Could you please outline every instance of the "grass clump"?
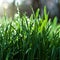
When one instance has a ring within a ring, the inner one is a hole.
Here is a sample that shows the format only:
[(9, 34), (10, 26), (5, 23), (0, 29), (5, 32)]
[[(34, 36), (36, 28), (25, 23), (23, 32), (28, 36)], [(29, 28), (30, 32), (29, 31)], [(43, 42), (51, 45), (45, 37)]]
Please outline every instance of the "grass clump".
[(24, 14), (21, 18), (19, 14), (16, 15), (14, 19), (14, 20), (9, 22), (9, 19), (5, 18), (5, 20), (4, 19), (2, 20), (6, 22), (4, 22), (0, 24), (0, 60), (60, 60), (60, 25), (57, 24), (57, 18), (55, 17), (52, 23), (49, 19), (48, 21), (48, 14), (47, 16), (45, 9), (44, 12), (44, 18), (41, 18), (39, 14), (39, 10), (37, 10), (36, 14), (32, 14), (29, 19), (25, 14)]

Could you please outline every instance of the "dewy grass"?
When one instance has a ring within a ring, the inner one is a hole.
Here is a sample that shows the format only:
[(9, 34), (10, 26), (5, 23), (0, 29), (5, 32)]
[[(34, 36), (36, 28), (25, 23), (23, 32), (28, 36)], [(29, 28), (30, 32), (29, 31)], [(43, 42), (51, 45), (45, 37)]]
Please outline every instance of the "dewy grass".
[(58, 19), (55, 17), (52, 23), (49, 19), (48, 21), (48, 15), (46, 14), (46, 10), (44, 10), (44, 18), (41, 18), (39, 14), (39, 8), (36, 13), (37, 14), (33, 14), (29, 17), (31, 18), (29, 18), (24, 14), (21, 18), (19, 13), (15, 15), (15, 16), (14, 20), (13, 20), (9, 22), (9, 19), (7, 18), (3, 19), (5, 18), (1, 19), (5, 22), (0, 23), (0, 60), (60, 60), (60, 25), (58, 25), (56, 20)]

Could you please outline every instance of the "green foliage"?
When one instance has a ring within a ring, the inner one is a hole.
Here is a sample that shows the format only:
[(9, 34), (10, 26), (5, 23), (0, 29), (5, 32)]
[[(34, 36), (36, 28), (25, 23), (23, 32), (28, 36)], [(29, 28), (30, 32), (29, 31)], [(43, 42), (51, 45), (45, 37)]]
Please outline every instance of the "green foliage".
[(37, 14), (33, 14), (29, 17), (31, 18), (29, 18), (24, 14), (21, 18), (19, 13), (15, 15), (14, 21), (13, 19), (11, 22), (11, 20), (5, 17), (6, 18), (2, 18), (2, 20), (5, 22), (0, 23), (0, 60), (60, 60), (60, 25), (57, 24), (57, 18), (55, 17), (52, 23), (49, 18), (49, 21), (48, 19), (48, 15), (46, 13), (46, 9), (45, 11), (46, 7), (44, 10), (44, 18), (41, 18), (40, 14), (39, 16), (39, 8), (36, 13)]

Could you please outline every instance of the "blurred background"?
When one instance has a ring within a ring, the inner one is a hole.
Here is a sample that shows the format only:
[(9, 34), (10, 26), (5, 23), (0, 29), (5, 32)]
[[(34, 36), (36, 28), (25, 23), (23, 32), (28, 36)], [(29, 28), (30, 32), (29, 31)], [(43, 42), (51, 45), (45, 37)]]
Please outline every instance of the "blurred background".
[(0, 0), (0, 16), (1, 18), (4, 14), (5, 12), (7, 16), (10, 17), (14, 17), (14, 15), (17, 11), (17, 2), (18, 4), (19, 10), (21, 14), (22, 15), (25, 11), (28, 17), (29, 16), (30, 16), (32, 12), (32, 7), (34, 10), (35, 12), (37, 8), (40, 8), (41, 13), (41, 17), (43, 14), (43, 10), (45, 9), (43, 9), (45, 5), (47, 8), (47, 10), (50, 16), (51, 17), (52, 17), (56, 16), (60, 18), (60, 13), (59, 15), (60, 11), (60, 0)]
[(14, 15), (17, 11), (17, 4), (18, 2), (19, 9), (22, 15), (24, 12), (27, 12), (27, 15), (30, 15), (32, 11), (31, 12), (31, 8), (32, 0), (0, 0), (0, 17), (4, 16), (5, 12), (7, 16), (10, 17), (14, 17)]

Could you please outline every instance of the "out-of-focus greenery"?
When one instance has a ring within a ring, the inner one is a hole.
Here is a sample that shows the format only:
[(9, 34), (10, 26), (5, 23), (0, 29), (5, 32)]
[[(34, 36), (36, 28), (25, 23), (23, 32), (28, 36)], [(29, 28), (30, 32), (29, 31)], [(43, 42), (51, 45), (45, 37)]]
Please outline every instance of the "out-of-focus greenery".
[(50, 21), (50, 19), (48, 19), (48, 15), (46, 13), (46, 9), (44, 9), (44, 18), (40, 18), (42, 17), (39, 15), (39, 8), (36, 13), (33, 13), (30, 17), (29, 19), (25, 14), (21, 17), (19, 11), (17, 15), (16, 13), (14, 20), (10, 19), (6, 17), (5, 17), (1, 19), (2, 23), (0, 23), (0, 60), (60, 60), (60, 25), (57, 24), (57, 20), (56, 16), (53, 20), (53, 22)]

